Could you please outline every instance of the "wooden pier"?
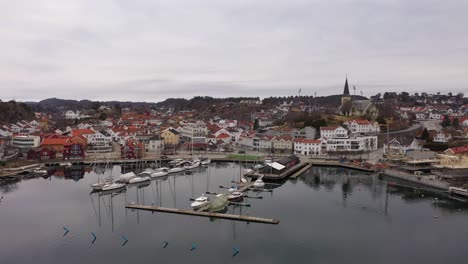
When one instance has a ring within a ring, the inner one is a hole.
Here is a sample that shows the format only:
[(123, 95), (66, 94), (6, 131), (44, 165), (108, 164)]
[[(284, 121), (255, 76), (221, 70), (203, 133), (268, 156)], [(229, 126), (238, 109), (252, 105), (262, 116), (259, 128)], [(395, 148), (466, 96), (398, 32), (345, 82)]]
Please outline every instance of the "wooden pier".
[(195, 216), (215, 218), (225, 219), (239, 221), (251, 222), (267, 224), (279, 224), (279, 220), (266, 218), (256, 217), (244, 215), (237, 215), (217, 213), (205, 212), (189, 210), (161, 207), (156, 206), (136, 205), (127, 205), (126, 208), (133, 209), (141, 210), (152, 211), (167, 213), (179, 214)]

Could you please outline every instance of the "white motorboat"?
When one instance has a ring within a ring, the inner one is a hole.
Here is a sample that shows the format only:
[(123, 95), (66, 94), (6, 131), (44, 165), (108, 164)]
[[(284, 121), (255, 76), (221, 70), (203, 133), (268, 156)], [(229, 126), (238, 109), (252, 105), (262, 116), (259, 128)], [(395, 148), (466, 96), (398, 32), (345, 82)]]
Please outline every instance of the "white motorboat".
[(200, 197), (196, 198), (194, 202), (191, 203), (191, 207), (194, 209), (198, 209), (208, 205), (210, 202), (208, 197), (204, 196), (204, 194)]
[(238, 190), (238, 187), (234, 185), (235, 186), (230, 186), (232, 187), (227, 190), (231, 193)]
[(148, 176), (146, 176), (142, 177), (138, 176), (136, 177), (135, 177), (129, 180), (128, 183), (131, 184), (139, 183), (149, 181), (152, 179)]
[(107, 183), (109, 184), (105, 184), (102, 188), (102, 191), (109, 191), (114, 190), (121, 189), (125, 187), (125, 184), (121, 183)]
[(259, 188), (264, 187), (265, 184), (261, 178), (259, 179), (258, 179), (253, 183), (253, 187)]
[(92, 187), (93, 191), (101, 191), (104, 185), (112, 183), (113, 182), (107, 181), (103, 181), (105, 182), (98, 182), (94, 184), (90, 185)]
[(190, 163), (185, 165), (185, 167), (184, 165), (185, 169), (192, 169), (196, 168), (200, 166), (200, 162), (196, 161), (194, 162), (190, 162)]
[(211, 160), (209, 159), (204, 159), (199, 163), (202, 165), (209, 165), (211, 162)]
[(151, 176), (151, 174), (155, 172), (154, 170), (150, 168), (148, 168), (144, 169), (140, 174), (139, 172), (138, 176), (143, 177), (147, 176)]
[(254, 165), (253, 169), (254, 167), (254, 170), (258, 170), (264, 167), (265, 166), (261, 164), (258, 164)]
[(170, 169), (165, 168), (161, 168), (159, 169), (158, 169), (153, 173), (151, 175), (152, 178), (162, 177), (167, 175), (169, 174), (168, 170)]
[(186, 169), (183, 167), (175, 167), (170, 169), (169, 168), (168, 173), (176, 173), (184, 171)]
[(249, 168), (245, 169), (244, 170), (244, 174), (250, 174), (254, 172), (254, 170)]
[(60, 166), (72, 166), (72, 163), (70, 162), (67, 162), (63, 163), (59, 163)]
[(175, 166), (181, 163), (182, 162), (184, 162), (184, 160), (179, 158), (180, 159), (175, 159), (171, 161), (170, 161), (167, 163), (171, 166)]
[(135, 173), (133, 172), (129, 172), (124, 174), (123, 174), (119, 176), (118, 181), (121, 182), (128, 183), (129, 181), (130, 180), (136, 177)]

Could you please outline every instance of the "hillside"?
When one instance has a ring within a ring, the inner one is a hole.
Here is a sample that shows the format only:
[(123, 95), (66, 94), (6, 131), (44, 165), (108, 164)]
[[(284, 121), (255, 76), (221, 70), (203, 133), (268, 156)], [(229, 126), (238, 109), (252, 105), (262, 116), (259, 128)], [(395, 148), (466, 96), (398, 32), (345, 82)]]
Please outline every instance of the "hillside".
[(11, 123), (15, 123), (21, 120), (31, 120), (35, 119), (35, 117), (34, 113), (30, 107), (26, 104), (13, 101), (5, 102), (0, 101), (0, 123), (4, 123), (8, 124)]
[(49, 98), (36, 102), (23, 102), (31, 107), (35, 111), (54, 111), (58, 109), (83, 110), (87, 110), (92, 108), (96, 105), (104, 105), (108, 107), (119, 105), (122, 107), (147, 107), (149, 108), (155, 105), (153, 103), (141, 102), (131, 102), (127, 101), (123, 102), (119, 101), (102, 101), (80, 100), (76, 100), (53, 98)]

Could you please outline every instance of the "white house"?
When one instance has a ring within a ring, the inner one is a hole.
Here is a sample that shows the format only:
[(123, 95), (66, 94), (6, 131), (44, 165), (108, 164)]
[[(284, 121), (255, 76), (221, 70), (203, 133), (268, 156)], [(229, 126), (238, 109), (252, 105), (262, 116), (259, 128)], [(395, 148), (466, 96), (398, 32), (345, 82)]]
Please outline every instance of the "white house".
[(439, 113), (431, 112), (429, 115), (429, 119), (433, 119), (440, 120), (442, 119), (442, 115)]
[(291, 136), (287, 135), (283, 135), (281, 136), (275, 136), (270, 140), (271, 142), (272, 149), (281, 151), (282, 152), (287, 152), (291, 153), (293, 149), (293, 139)]
[(433, 139), (433, 142), (444, 143), (445, 143), (451, 140), (452, 138), (452, 136), (448, 133), (440, 132), (439, 131)]
[(294, 154), (311, 155), (321, 155), (321, 140), (306, 139), (302, 138), (296, 138), (298, 139), (294, 139)]
[(320, 138), (323, 146), (322, 153), (325, 149), (327, 153), (344, 152), (370, 151), (377, 150), (377, 136), (355, 136), (357, 137), (343, 138)]
[(341, 126), (337, 126), (339, 127), (320, 127), (320, 135), (321, 137), (330, 138), (347, 138), (348, 136), (348, 130), (347, 130)]
[(156, 135), (151, 137), (148, 139), (148, 142), (145, 147), (146, 151), (147, 152), (151, 152), (162, 153), (162, 151), (164, 148), (164, 139), (159, 136), (160, 135)]
[(344, 126), (345, 124), (351, 132), (351, 133), (368, 134), (372, 134), (379, 133), (380, 131), (380, 125), (376, 122), (371, 122), (367, 120), (357, 119), (356, 119), (344, 122)]
[(425, 113), (416, 113), (415, 116), (416, 114), (416, 119), (418, 120), (422, 120), (427, 119), (427, 114)]
[(65, 117), (65, 119), (80, 119), (80, 112), (78, 111), (77, 110), (75, 114), (75, 112), (71, 110), (67, 110), (64, 115)]
[(423, 142), (416, 139), (417, 138), (411, 137), (403, 137), (398, 139), (396, 138), (391, 139), (388, 143), (389, 144), (385, 143), (383, 146), (383, 152), (386, 156), (387, 154), (394, 155), (404, 155), (408, 152), (406, 151), (417, 150), (421, 150), (423, 147)]
[(89, 144), (97, 146), (105, 146), (110, 145), (113, 139), (112, 135), (108, 133), (108, 132), (104, 130), (99, 130), (101, 131), (97, 131), (93, 134), (88, 134), (84, 135), (87, 139)]

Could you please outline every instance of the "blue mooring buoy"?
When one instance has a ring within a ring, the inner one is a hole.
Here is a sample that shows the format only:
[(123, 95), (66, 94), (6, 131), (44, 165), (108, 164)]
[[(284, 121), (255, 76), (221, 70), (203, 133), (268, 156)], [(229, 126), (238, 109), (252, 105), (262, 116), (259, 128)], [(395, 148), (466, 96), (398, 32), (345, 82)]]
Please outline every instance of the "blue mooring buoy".
[(69, 229), (65, 227), (62, 228), (65, 230), (65, 233), (62, 235), (65, 236), (69, 233)]
[(232, 257), (236, 256), (240, 251), (241, 250), (235, 247), (233, 247), (234, 252), (232, 256), (234, 256)]
[(91, 232), (91, 234), (93, 237), (92, 244), (94, 244), (95, 240), (96, 242), (97, 237), (94, 232)]
[(124, 241), (122, 244), (123, 247), (128, 241), (128, 239), (123, 235), (121, 235), (121, 236)]
[(192, 243), (192, 248), (189, 250), (191, 251), (195, 250), (197, 248), (196, 245), (197, 244)]
[(163, 241), (162, 245), (163, 244), (164, 244), (163, 247), (164, 248), (166, 248), (167, 247), (169, 243), (167, 241)]

